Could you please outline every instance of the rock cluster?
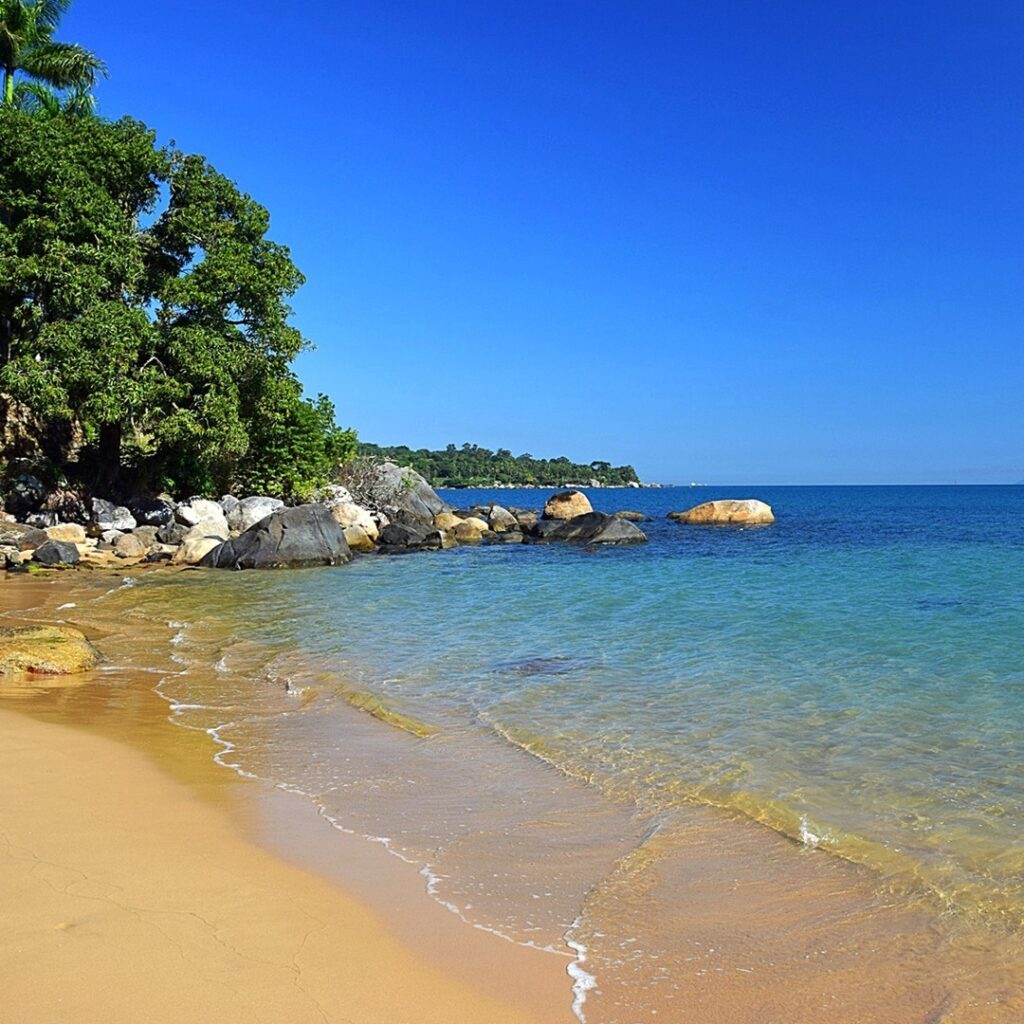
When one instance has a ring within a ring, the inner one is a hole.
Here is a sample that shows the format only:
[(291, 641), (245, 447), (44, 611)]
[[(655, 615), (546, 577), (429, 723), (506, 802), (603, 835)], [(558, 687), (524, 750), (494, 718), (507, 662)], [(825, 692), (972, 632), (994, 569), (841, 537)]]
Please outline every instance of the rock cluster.
[(57, 504), (63, 512), (40, 511), (49, 499), (45, 488), (32, 478), (20, 478), (16, 500), (26, 522), (0, 520), (0, 567), (24, 568), (29, 559), (39, 567), (58, 568), (80, 563), (110, 565), (157, 562), (214, 568), (272, 568), (346, 564), (356, 552), (392, 554), (445, 549), (461, 545), (563, 542), (584, 545), (616, 545), (643, 542), (647, 536), (632, 522), (639, 514), (610, 515), (593, 511), (587, 497), (577, 490), (552, 495), (543, 510), (507, 508), (495, 503), (458, 511), (447, 506), (419, 474), (386, 463), (352, 489), (337, 484), (325, 489), (312, 504), (286, 508), (280, 500), (266, 495), (224, 496), (218, 501), (196, 496), (177, 502), (168, 495), (129, 497), (122, 504), (100, 497), (85, 498), (63, 491)]

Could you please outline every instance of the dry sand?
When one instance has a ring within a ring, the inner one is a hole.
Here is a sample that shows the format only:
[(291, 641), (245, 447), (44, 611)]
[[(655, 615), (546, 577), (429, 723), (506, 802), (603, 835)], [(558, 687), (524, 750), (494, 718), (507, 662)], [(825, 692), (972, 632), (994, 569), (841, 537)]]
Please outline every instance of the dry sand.
[[(0, 1019), (6, 1024), (58, 1024), (63, 1021), (147, 1024), (215, 1019), (220, 1022), (418, 1022), (524, 1022), (538, 1019), (523, 1007), (481, 993), (428, 964), (393, 937), (375, 914), (323, 878), (286, 863), (245, 839), (231, 811), (168, 776), (138, 752), (99, 736), (0, 709)], [(505, 961), (508, 945), (495, 942), (493, 966)], [(563, 969), (545, 962), (535, 967), (546, 976)], [(567, 1019), (567, 1007), (549, 1019)]]

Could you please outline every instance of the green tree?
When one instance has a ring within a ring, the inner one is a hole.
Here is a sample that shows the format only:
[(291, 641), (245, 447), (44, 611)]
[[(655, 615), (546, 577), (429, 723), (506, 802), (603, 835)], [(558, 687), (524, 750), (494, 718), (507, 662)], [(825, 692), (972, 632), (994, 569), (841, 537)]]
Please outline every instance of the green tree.
[(146, 126), (126, 118), (115, 123), (58, 115), (44, 120), (4, 108), (0, 112), (0, 235), (0, 390), (50, 424), (73, 425), (78, 449), (61, 454), (67, 474), (109, 490), (170, 486), (182, 491), (217, 492), (241, 481), (287, 498), (301, 498), (331, 475), (332, 461), (351, 455), (355, 436), (337, 429), (329, 401), (307, 402), (289, 364), (308, 343), (290, 322), (289, 298), (303, 281), (286, 248), (268, 239), (269, 213), (200, 157), (160, 149)]
[[(71, 0), (0, 0), (0, 64), (3, 70), (3, 106), (8, 107), (20, 106), (30, 109), (60, 101), (56, 91), (71, 90), (74, 109), (91, 108), (89, 92), (98, 76), (107, 74), (104, 63), (88, 50), (77, 44), (54, 41), (53, 36), (61, 19), (69, 7)], [(15, 81), (19, 73), (23, 80)]]

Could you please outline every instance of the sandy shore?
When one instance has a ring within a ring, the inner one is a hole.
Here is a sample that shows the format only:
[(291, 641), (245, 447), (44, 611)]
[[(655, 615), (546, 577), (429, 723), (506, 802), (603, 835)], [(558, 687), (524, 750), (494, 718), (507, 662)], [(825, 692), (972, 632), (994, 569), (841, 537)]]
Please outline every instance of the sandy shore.
[[(524, 1022), (537, 1019), (527, 1010), (476, 991), (428, 964), (392, 936), (375, 914), (321, 877), (292, 866), (248, 841), (221, 797), (203, 798), (159, 769), (138, 752), (104, 738), (0, 709), (0, 898), (5, 926), (0, 931), (0, 989), (3, 993), (3, 1019), (12, 1022), (176, 1022), (204, 1019), (245, 1022)], [(493, 953), (505, 963), (507, 948)]]
[[(467, 927), (426, 897), (415, 869), (327, 826), (306, 802), (215, 766), (208, 736), (174, 727), (146, 677), (112, 689), (108, 680), (46, 686), (33, 693), (5, 681), (0, 706), (0, 1017), (4, 1024), (181, 1022), (212, 1019), (222, 1022), (404, 1024), (499, 1022), (541, 1024), (570, 1021), (571, 992), (563, 958), (519, 947)], [(0, 608), (10, 616), (57, 594), (53, 581), (9, 580), (2, 585)]]

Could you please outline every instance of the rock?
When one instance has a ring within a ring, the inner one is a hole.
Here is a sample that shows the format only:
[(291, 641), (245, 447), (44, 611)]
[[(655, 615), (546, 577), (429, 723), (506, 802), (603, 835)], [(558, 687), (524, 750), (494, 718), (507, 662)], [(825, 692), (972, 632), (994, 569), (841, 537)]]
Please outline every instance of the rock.
[(379, 540), (385, 553), (392, 553), (396, 550), (404, 549), (411, 550), (440, 550), (444, 545), (444, 539), (441, 531), (431, 526), (393, 522), (380, 531)]
[(317, 495), (317, 502), (331, 509), (336, 505), (357, 503), (348, 489), (340, 484), (331, 484), (323, 488)]
[(434, 516), (433, 522), (436, 527), (443, 531), (453, 530), (463, 520), (459, 516), (451, 512), (442, 512)]
[(101, 544), (112, 548), (121, 537), (126, 536), (122, 531), (112, 529), (103, 531), (99, 538)]
[(200, 563), (211, 552), (226, 542), (223, 537), (207, 535), (199, 525), (189, 529), (171, 558), (173, 564), (195, 565)]
[(311, 504), (292, 508), (280, 508), (253, 525), (239, 536), (220, 545), (202, 559), (202, 566), (217, 568), (279, 568), (345, 564), (353, 558), (342, 529), (323, 505)]
[(157, 531), (156, 536), (156, 542), (171, 545), (176, 545), (181, 543), (187, 533), (189, 528), (177, 522), (173, 522), (160, 527)]
[(534, 525), (538, 520), (538, 514), (536, 511), (528, 510), (526, 511), (515, 511), (515, 518), (521, 529), (527, 530)]
[(722, 525), (721, 524), (754, 525), (770, 524), (776, 521), (770, 506), (756, 499), (746, 499), (738, 500), (728, 499), (705, 502), (686, 511), (669, 513), (667, 517), (681, 523)]
[(121, 558), (142, 558), (147, 552), (147, 544), (135, 533), (127, 533), (118, 538), (114, 545), (114, 551), (117, 556)]
[(133, 530), (138, 523), (127, 507), (114, 505), (113, 503), (101, 498), (91, 499), (89, 525), (93, 534), (97, 536), (108, 530), (114, 529), (124, 532)]
[(226, 517), (239, 505), (239, 498), (229, 494), (221, 496), (220, 506)]
[(266, 496), (251, 496), (243, 499), (232, 509), (228, 516), (227, 523), (230, 529), (244, 533), (276, 510), (282, 508), (284, 503), (278, 499)]
[(22, 673), (52, 675), (64, 675), (82, 672), (94, 667), (98, 659), (95, 650), (84, 635), (76, 629), (60, 626), (34, 626), (28, 627), (0, 629), (0, 675), (18, 674)]
[(487, 523), (480, 519), (473, 517), (463, 518), (455, 527), (453, 531), (456, 538), (460, 543), (480, 543), (484, 534), (490, 531)]
[(423, 477), (411, 468), (399, 466), (386, 461), (372, 470), (356, 489), (358, 502), (374, 511), (386, 511), (393, 520), (392, 510), (402, 510), (410, 514), (425, 525), (431, 525), (434, 516), (449, 509)]
[(43, 565), (53, 566), (62, 565), (73, 565), (78, 563), (80, 559), (79, 551), (75, 544), (64, 541), (48, 539), (36, 549), (33, 555), (33, 561)]
[(217, 527), (226, 537), (229, 531), (229, 524), (219, 502), (201, 498), (195, 498), (190, 500), (189, 504), (193, 513), (199, 517), (199, 524), (206, 524)]
[[(230, 534), (224, 514), (217, 502), (209, 502), (201, 497), (186, 504), (178, 506), (174, 513), (180, 526), (185, 519), (189, 520), (190, 524), (182, 542), (190, 535), (201, 537), (214, 537), (225, 542)], [(169, 531), (167, 536), (172, 536)]]
[(576, 517), (563, 523), (548, 539), (585, 544), (612, 544), (617, 545), (646, 542), (647, 537), (639, 528), (632, 523), (618, 516), (593, 511)]
[(625, 510), (614, 513), (617, 517), (634, 522), (646, 522), (651, 518), (641, 512)]
[(156, 527), (160, 527), (173, 522), (175, 515), (175, 506), (169, 501), (159, 498), (136, 497), (128, 500), (127, 507), (135, 518), (138, 524)]
[(163, 527), (149, 526), (139, 526), (133, 531), (133, 535), (139, 539), (148, 548), (157, 543), (157, 535)]
[(89, 517), (81, 492), (71, 489), (58, 487), (51, 491), (44, 500), (40, 510), (56, 513), (56, 523), (65, 522), (83, 524), (88, 523)]
[(489, 544), (517, 544), (524, 543), (525, 539), (523, 533), (518, 529), (493, 532), (490, 531), (482, 536), (484, 541)]
[(506, 509), (499, 505), (493, 505), (489, 512), (487, 522), (490, 529), (498, 533), (514, 530), (518, 531), (519, 527), (519, 523), (514, 515)]
[(20, 551), (34, 549), (47, 541), (47, 535), (43, 530), (23, 524), (5, 522), (0, 524), (0, 545), (16, 547)]
[(25, 517), (25, 523), (36, 528), (44, 530), (59, 523), (59, 517), (56, 512), (48, 511), (33, 513)]
[(378, 538), (379, 532), (376, 522), (368, 510), (359, 505), (352, 502), (339, 502), (328, 507), (332, 517), (344, 530), (350, 527), (357, 527), (364, 531), (371, 543)]
[(167, 545), (160, 545), (148, 552), (143, 560), (146, 563), (151, 564), (170, 561), (174, 553), (175, 549)]
[(368, 534), (364, 528), (358, 525), (343, 526), (343, 532), (347, 543), (351, 550), (366, 553), (373, 552), (376, 548), (374, 541)]
[(540, 519), (528, 528), (528, 535), (531, 540), (541, 542), (551, 540), (564, 523), (564, 521), (559, 519)]
[(71, 523), (64, 523), (48, 527), (45, 531), (48, 538), (52, 540), (63, 541), (74, 544), (84, 544), (86, 541), (86, 531), (82, 525)]
[(175, 508), (174, 518), (176, 523), (185, 527), (190, 528), (198, 525), (200, 518), (188, 503), (181, 503)]
[(19, 519), (24, 519), (29, 515), (36, 512), (42, 507), (46, 494), (46, 487), (38, 478), (30, 474), (23, 473), (16, 476), (6, 484), (4, 505), (6, 510), (12, 513)]
[(545, 504), (543, 515), (544, 519), (571, 520), (577, 516), (591, 512), (592, 508), (590, 501), (583, 493), (577, 490), (570, 490), (553, 494)]
[(23, 558), (17, 548), (9, 545), (0, 545), (0, 568), (17, 571), (21, 569), (23, 565)]

